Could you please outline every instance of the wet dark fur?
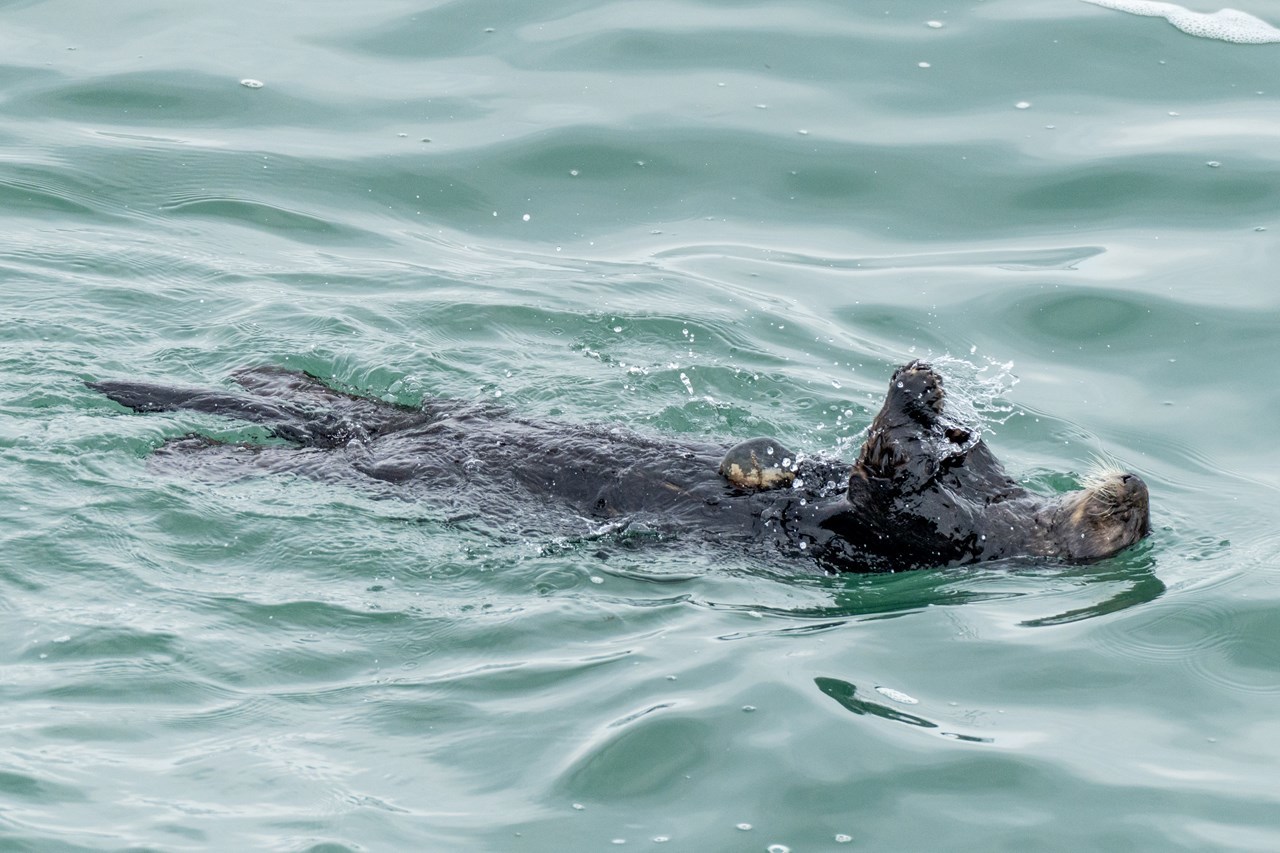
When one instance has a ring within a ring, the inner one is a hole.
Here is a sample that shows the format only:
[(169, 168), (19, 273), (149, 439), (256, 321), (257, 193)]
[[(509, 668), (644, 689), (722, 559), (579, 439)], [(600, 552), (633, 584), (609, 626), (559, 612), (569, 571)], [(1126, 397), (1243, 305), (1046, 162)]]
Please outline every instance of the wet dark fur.
[(611, 522), (636, 523), (663, 533), (811, 557), (830, 570), (868, 572), (948, 565), (1017, 556), (1093, 559), (1114, 553), (1143, 537), (1149, 528), (1146, 486), (1133, 474), (1115, 474), (1085, 490), (1054, 498), (1034, 496), (1010, 479), (982, 441), (943, 419), (942, 379), (927, 365), (916, 361), (899, 369), (854, 465), (832, 460), (802, 460), (793, 485), (773, 490), (735, 489), (717, 472), (724, 446), (646, 437), (621, 428), (522, 419), (499, 407), (430, 398), (419, 408), (403, 407), (334, 390), (308, 374), (276, 368), (247, 369), (234, 374), (243, 392), (205, 391), (126, 381), (87, 383), (116, 402), (140, 412), (186, 410), (224, 415), (260, 424), (288, 444), (225, 444), (196, 434), (170, 440), (156, 453), (180, 466), (209, 471), (277, 471), (389, 489), (409, 497), (421, 496), (533, 532), (588, 532)]

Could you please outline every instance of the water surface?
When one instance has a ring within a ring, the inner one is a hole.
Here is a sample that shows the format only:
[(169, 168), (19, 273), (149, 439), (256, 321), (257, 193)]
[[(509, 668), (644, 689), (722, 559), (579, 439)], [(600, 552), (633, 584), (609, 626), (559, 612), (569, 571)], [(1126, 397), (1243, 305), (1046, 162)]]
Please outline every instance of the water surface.
[[(23, 850), (605, 850), (886, 849), (1153, 850), (1273, 850), (1279, 845), (1280, 578), (1273, 366), (1278, 360), (1280, 49), (1193, 38), (1162, 21), (1068, 0), (922, 3), (556, 2), (182, 3), (3, 2), (0, 188), (2, 558), (0, 847)], [(896, 363), (939, 358), (985, 420), (989, 442), (1015, 475), (1042, 492), (1070, 489), (1100, 456), (1136, 469), (1151, 485), (1154, 535), (1134, 549), (1094, 566), (1010, 564), (870, 577), (823, 577), (806, 568), (634, 542), (528, 537), (481, 519), (454, 522), (429, 508), (286, 477), (203, 483), (158, 472), (145, 459), (162, 440), (192, 430), (239, 440), (253, 429), (196, 415), (132, 416), (82, 387), (83, 380), (126, 376), (215, 386), (244, 364), (286, 364), (406, 405), (426, 395), (498, 400), (523, 413), (727, 442), (766, 433), (807, 452), (852, 456)]]

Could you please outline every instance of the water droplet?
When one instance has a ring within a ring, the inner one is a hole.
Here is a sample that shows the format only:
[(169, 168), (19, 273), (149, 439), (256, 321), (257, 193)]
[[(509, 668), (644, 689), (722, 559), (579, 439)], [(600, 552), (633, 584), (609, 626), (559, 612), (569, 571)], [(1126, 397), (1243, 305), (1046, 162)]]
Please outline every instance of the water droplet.
[(839, 833), (834, 836), (834, 840), (838, 843), (848, 843), (852, 841), (852, 836), (847, 834)]
[(599, 576), (590, 576), (590, 582), (594, 584), (604, 584), (604, 578)]
[(1015, 104), (1015, 108), (1020, 110), (1024, 110), (1029, 108), (1033, 105), (1029, 102), (1025, 101), (1020, 101)]
[(666, 843), (670, 840), (670, 836), (664, 836), (661, 835), (653, 837), (653, 843)]
[(583, 810), (586, 808), (583, 804), (574, 802), (571, 807), (575, 810)]
[(522, 215), (522, 220), (526, 222), (530, 221), (531, 217), (531, 215), (527, 213), (526, 213)]
[(1170, 111), (1169, 110), (1168, 115), (1172, 117), (1176, 117), (1180, 116), (1180, 113), (1176, 111)]
[(790, 853), (790, 848), (782, 844), (772, 844), (767, 849), (768, 853)]
[(575, 177), (579, 175), (579, 170), (575, 169), (571, 169), (569, 172), (570, 175)]
[(807, 135), (809, 134), (809, 130), (805, 129), (800, 129), (796, 131), (800, 135)]
[(945, 24), (943, 22), (936, 20), (930, 20), (925, 23), (929, 28), (938, 29), (942, 28)]
[(748, 831), (752, 829), (752, 825), (749, 823), (736, 823), (736, 828), (741, 831)]
[(918, 67), (923, 68), (921, 69), (926, 69), (931, 67), (931, 63), (926, 61), (918, 62)]
[(757, 710), (756, 706), (750, 705), (742, 705), (742, 710), (749, 713)]
[(1222, 165), (1220, 161), (1215, 161), (1211, 160), (1206, 162), (1206, 165), (1211, 168), (1218, 168)]
[(262, 81), (250, 78), (247, 78), (240, 80), (240, 85), (252, 89), (258, 89), (263, 88), (265, 84)]

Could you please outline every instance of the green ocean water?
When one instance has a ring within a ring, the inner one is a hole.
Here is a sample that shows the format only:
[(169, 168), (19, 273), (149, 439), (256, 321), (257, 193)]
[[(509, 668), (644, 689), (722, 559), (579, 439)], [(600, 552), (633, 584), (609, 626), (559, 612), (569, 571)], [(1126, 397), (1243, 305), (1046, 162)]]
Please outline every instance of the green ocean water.
[[(1268, 851), (1280, 848), (1280, 476), (1274, 448), (1280, 344), (1280, 45), (1241, 45), (1188, 36), (1164, 22), (1069, 0), (970, 0), (966, 3), (678, 0), (278, 2), (0, 1), (0, 708), (0, 850), (769, 850)], [(825, 577), (805, 565), (634, 543), (513, 535), (511, 520), (453, 520), (430, 508), (285, 476), (197, 482), (149, 466), (150, 449), (191, 429), (238, 440), (254, 430), (197, 414), (135, 416), (84, 388), (85, 379), (136, 378), (223, 387), (234, 368), (266, 363), (306, 369), (366, 394), (412, 405), (426, 395), (501, 401), (520, 413), (726, 442), (768, 433), (807, 453), (852, 456), (897, 363), (931, 357), (983, 420), (990, 445), (1018, 478), (1044, 493), (1069, 488), (1101, 457), (1137, 470), (1151, 487), (1153, 536), (1120, 556), (1089, 566), (1019, 563), (874, 576)], [(1241, 0), (1246, 10), (1280, 24), (1280, 6)]]

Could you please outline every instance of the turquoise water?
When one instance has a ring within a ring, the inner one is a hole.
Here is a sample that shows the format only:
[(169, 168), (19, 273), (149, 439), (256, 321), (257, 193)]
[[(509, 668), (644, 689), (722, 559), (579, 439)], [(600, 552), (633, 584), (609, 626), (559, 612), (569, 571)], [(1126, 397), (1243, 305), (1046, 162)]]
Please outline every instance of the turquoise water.
[[(1069, 0), (965, 2), (451, 2), (285, 3), (2, 2), (0, 257), (4, 318), (0, 350), (0, 567), (0, 849), (71, 850), (670, 850), (1273, 850), (1280, 847), (1280, 578), (1275, 366), (1279, 361), (1280, 45), (1244, 46), (1188, 36), (1164, 22)], [(872, 577), (824, 577), (803, 566), (675, 549), (523, 536), (487, 519), (456, 523), (429, 508), (284, 476), (201, 483), (149, 467), (149, 450), (186, 430), (244, 439), (252, 429), (194, 414), (134, 416), (83, 388), (83, 379), (135, 377), (215, 386), (244, 364), (292, 364), (364, 393), (411, 404), (427, 394), (503, 401), (521, 413), (727, 441), (767, 433), (808, 452), (852, 456), (897, 363), (934, 357), (985, 421), (989, 443), (1020, 479), (1045, 492), (1069, 488), (1102, 456), (1137, 470), (1152, 488), (1152, 538), (1096, 566), (1010, 564)], [(1245, 9), (1280, 24), (1280, 12), (1257, 0)]]

